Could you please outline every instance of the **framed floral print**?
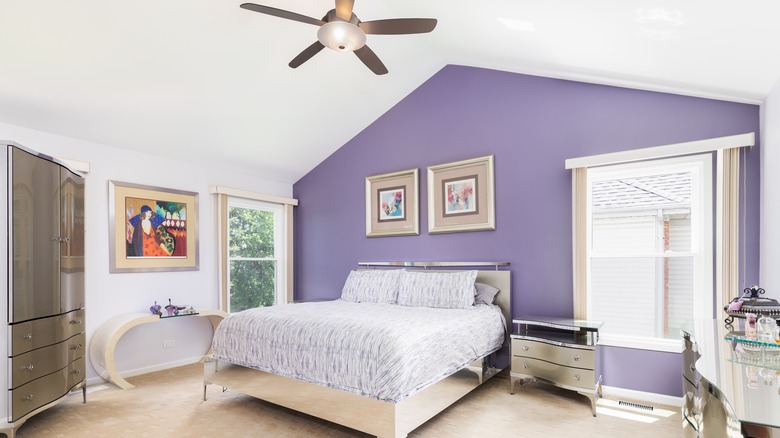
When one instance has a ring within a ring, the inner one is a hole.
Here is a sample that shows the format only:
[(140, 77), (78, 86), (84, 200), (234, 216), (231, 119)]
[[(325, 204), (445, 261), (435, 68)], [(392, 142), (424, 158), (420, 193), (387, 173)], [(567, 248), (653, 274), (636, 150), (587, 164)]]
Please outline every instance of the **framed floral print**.
[(198, 193), (113, 181), (109, 181), (109, 236), (110, 258), (109, 269), (111, 273), (174, 271), (198, 270), (198, 222), (197, 218), (198, 200)]
[(414, 169), (371, 176), (365, 178), (366, 218), (366, 237), (373, 237), (409, 235), (419, 235), (419, 222), (418, 205), (419, 201), (418, 178), (418, 169)]
[(485, 230), (495, 230), (494, 161), (494, 156), (482, 157), (437, 165), (428, 167), (427, 175), (428, 191), (428, 230), (430, 234)]

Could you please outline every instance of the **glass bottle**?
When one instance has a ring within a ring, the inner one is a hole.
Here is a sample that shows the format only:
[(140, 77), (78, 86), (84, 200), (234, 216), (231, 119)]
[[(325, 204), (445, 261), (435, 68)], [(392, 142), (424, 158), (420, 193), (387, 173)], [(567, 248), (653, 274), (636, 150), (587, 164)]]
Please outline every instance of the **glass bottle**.
[(745, 338), (751, 340), (757, 340), (756, 314), (748, 313), (744, 316), (746, 317), (745, 330)]
[(770, 343), (774, 343), (775, 339), (775, 333), (777, 326), (774, 319), (767, 315), (763, 315), (758, 319), (757, 326), (757, 336), (759, 341)]

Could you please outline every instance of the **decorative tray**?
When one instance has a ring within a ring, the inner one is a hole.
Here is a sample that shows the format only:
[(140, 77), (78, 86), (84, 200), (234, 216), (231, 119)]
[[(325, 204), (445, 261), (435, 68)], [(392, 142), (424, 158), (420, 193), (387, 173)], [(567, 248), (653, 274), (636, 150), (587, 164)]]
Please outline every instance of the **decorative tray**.
[(732, 342), (732, 360), (737, 363), (760, 366), (775, 369), (780, 369), (780, 344), (773, 341), (771, 342), (755, 340), (746, 338), (743, 332), (732, 332), (725, 336), (725, 339)]

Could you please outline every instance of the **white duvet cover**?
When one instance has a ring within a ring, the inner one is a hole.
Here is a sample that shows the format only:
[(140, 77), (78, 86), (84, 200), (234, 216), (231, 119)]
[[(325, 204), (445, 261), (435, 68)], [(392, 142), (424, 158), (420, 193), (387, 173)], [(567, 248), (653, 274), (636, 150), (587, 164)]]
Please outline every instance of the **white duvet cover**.
[(506, 332), (499, 307), (483, 304), (464, 309), (445, 309), (374, 303), (358, 303), (336, 300), (253, 309), (231, 315), (219, 324), (214, 336), (213, 349), (217, 359), (283, 376), (320, 384), (384, 401), (397, 402), (501, 347)]

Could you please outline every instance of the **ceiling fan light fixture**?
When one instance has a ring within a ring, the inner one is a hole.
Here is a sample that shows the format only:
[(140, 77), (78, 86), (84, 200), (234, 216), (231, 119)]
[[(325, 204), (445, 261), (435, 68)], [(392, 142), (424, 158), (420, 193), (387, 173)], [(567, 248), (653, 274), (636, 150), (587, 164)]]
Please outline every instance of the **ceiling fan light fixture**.
[(366, 42), (366, 34), (357, 26), (351, 23), (343, 21), (333, 21), (323, 24), (318, 31), (317, 36), (318, 40), (325, 46), (339, 52), (353, 52), (364, 46)]

